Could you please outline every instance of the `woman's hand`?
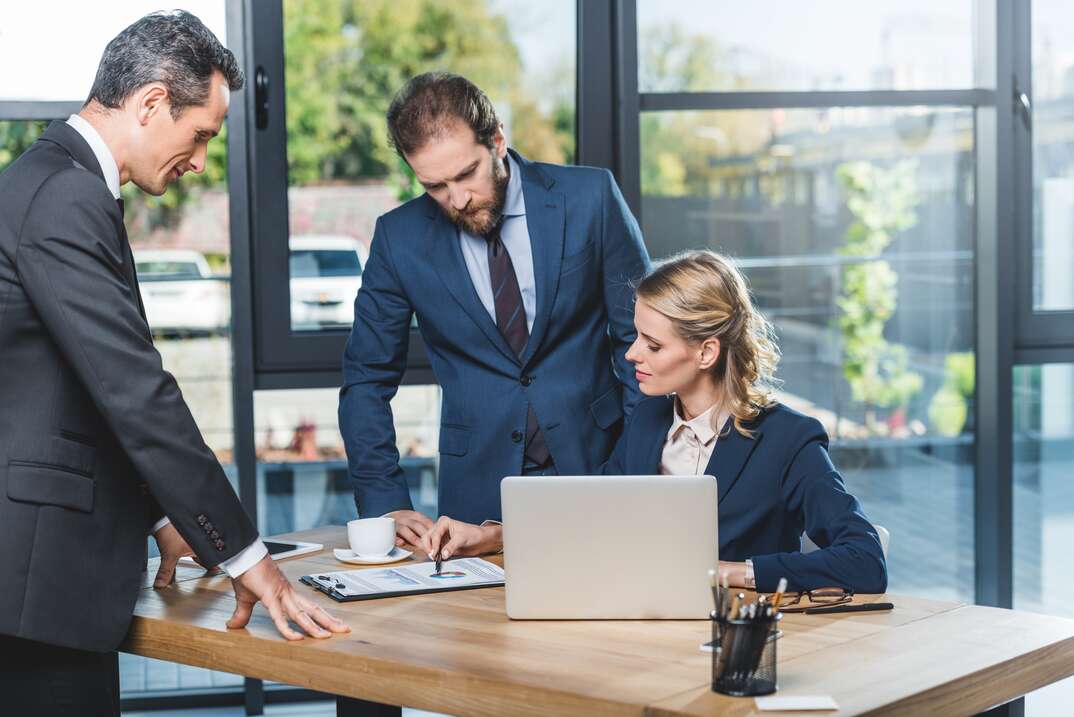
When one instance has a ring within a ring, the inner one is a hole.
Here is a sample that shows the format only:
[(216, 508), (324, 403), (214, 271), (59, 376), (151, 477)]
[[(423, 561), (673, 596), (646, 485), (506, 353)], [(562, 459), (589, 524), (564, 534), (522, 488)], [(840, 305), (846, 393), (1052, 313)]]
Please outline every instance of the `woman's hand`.
[(439, 554), (445, 560), (454, 557), (466, 557), (498, 552), (502, 549), (502, 526), (498, 524), (476, 525), (459, 521), (443, 516), (436, 523), (434, 527), (421, 538), (421, 546), (432, 560)]
[(719, 561), (719, 577), (721, 586), (726, 575), (728, 587), (734, 587), (754, 589), (754, 585), (748, 585), (746, 579), (746, 566), (745, 562), (739, 562)]

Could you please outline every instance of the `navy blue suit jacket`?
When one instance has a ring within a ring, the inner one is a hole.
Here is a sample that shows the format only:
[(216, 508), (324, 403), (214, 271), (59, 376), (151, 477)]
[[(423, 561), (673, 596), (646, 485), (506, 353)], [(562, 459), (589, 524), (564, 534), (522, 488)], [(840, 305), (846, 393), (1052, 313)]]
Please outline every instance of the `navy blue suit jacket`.
[(623, 417), (641, 397), (624, 353), (635, 338), (631, 281), (645, 275), (650, 265), (639, 229), (610, 173), (606, 170), (535, 163), (513, 154), (520, 167), (527, 225), (533, 250), (537, 305), (532, 332), (521, 358), (512, 351), (479, 299), (462, 256), (457, 230), (431, 198), (424, 194), (379, 218), (355, 307), (355, 319), (343, 361), (344, 382), (340, 394), (339, 417), (359, 513), (368, 517), (413, 507), (399, 462), (390, 405), (405, 369), (411, 318), (414, 314), (442, 395), (440, 438), (439, 506), (441, 514), (473, 523), (501, 517), (499, 484), (503, 477), (521, 473), (528, 403), (532, 404), (558, 471), (580, 475), (599, 472), (621, 430)]
[[(827, 452), (828, 436), (818, 421), (776, 403), (748, 425), (754, 436), (742, 436), (730, 421), (721, 433), (704, 474), (717, 478), (719, 550), (720, 560), (739, 561), (752, 558), (758, 591), (775, 591), (780, 577), (787, 577), (789, 590), (795, 591), (826, 587), (845, 587), (861, 593), (881, 593), (887, 589), (887, 570), (879, 538), (857, 499), (847, 491)], [(635, 409), (603, 473), (611, 475), (657, 475), (665, 441), (673, 421), (674, 399), (667, 396), (644, 399)], [(821, 550), (807, 554), (800, 553), (800, 537), (804, 530)]]

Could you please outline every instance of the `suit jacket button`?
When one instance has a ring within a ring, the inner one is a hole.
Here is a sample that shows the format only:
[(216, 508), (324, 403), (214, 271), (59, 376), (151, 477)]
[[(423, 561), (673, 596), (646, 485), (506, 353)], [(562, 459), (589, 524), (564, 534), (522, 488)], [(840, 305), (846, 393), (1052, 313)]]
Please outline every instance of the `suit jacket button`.
[(523, 439), (523, 434), (521, 430), (516, 430), (511, 433), (511, 438), (514, 443), (520, 443)]
[(527, 387), (531, 385), (533, 378), (528, 375), (523, 375), (520, 380), (522, 386)]
[(225, 545), (223, 541), (221, 540), (217, 540), (214, 544), (216, 548), (216, 549), (221, 551), (224, 549)]
[(220, 539), (220, 535), (217, 530), (212, 530), (209, 535), (211, 539), (216, 540)]
[(214, 528), (213, 524), (210, 522), (206, 522), (203, 526), (204, 530), (207, 532), (211, 532)]
[(207, 518), (204, 514), (197, 516), (197, 521), (199, 525), (204, 526), (207, 522)]

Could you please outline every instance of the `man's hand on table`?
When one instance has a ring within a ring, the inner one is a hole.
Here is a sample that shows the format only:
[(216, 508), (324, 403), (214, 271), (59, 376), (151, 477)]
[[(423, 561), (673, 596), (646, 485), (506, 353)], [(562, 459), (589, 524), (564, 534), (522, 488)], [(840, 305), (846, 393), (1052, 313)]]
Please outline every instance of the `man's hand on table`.
[(502, 549), (502, 525), (495, 523), (489, 523), (479, 526), (442, 516), (431, 530), (422, 538), (421, 548), (434, 560), (438, 552), (443, 560), (455, 557), (466, 557), (498, 552)]
[(157, 543), (160, 556), (160, 564), (153, 584), (154, 588), (164, 588), (174, 582), (177, 563), (180, 558), (188, 556), (198, 561), (193, 551), (172, 523), (167, 523), (156, 532), (153, 536)]
[(232, 582), (235, 591), (236, 607), (226, 626), (231, 629), (239, 629), (248, 625), (254, 604), (260, 601), (269, 613), (281, 635), (289, 640), (301, 640), (304, 636), (290, 627), (288, 620), (295, 622), (310, 636), (318, 638), (328, 638), (334, 633), (341, 634), (350, 632), (349, 626), (331, 615), (309, 599), (298, 594), (270, 556), (266, 556)]
[(396, 545), (402, 547), (409, 545), (420, 548), (423, 544), (422, 539), (434, 526), (434, 521), (429, 517), (417, 511), (411, 510), (399, 510), (388, 513), (383, 517), (389, 517), (395, 519), (396, 529)]

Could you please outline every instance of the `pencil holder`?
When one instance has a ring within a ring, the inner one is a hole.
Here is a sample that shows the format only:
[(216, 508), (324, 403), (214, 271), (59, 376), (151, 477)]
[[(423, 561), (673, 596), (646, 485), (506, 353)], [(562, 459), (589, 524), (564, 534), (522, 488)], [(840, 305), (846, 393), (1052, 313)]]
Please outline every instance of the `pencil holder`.
[(727, 619), (721, 616), (712, 617), (713, 644), (712, 661), (712, 691), (733, 696), (754, 696), (770, 694), (777, 690), (777, 640), (783, 634), (777, 627), (783, 615), (778, 613), (774, 617), (751, 619)]

